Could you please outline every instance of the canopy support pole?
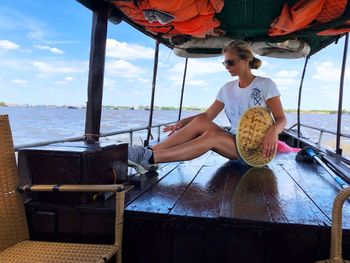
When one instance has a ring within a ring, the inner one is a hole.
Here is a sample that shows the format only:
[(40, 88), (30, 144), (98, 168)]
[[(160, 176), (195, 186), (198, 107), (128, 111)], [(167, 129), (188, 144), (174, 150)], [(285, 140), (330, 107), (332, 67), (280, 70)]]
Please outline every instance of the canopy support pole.
[(99, 141), (100, 133), (101, 112), (102, 108), (103, 84), (104, 77), (105, 57), (106, 43), (108, 19), (108, 9), (107, 5), (102, 5), (100, 9), (93, 12), (92, 31), (90, 53), (88, 85), (88, 98), (86, 110), (85, 132), (84, 141), (89, 144), (93, 144)]
[(336, 145), (336, 153), (340, 155), (342, 155), (342, 150), (340, 147), (341, 124), (342, 118), (342, 113), (343, 95), (344, 81), (346, 64), (348, 45), (348, 43), (349, 33), (346, 33), (345, 38), (342, 66), (339, 91), (338, 111), (337, 126)]
[(156, 83), (158, 64), (159, 47), (160, 41), (158, 40), (156, 40), (155, 50), (154, 63), (153, 75), (152, 86), (151, 104), (150, 109), (149, 122), (147, 130), (148, 130), (147, 134), (147, 138), (144, 143), (144, 146), (149, 146), (149, 141), (151, 137), (152, 122), (153, 118), (154, 105), (154, 101), (156, 84)]
[(179, 113), (178, 118), (178, 122), (181, 118), (182, 110), (183, 98), (185, 83), (187, 71), (188, 59), (187, 57), (185, 61), (185, 66), (183, 78), (182, 87), (180, 102)]
[(304, 79), (307, 66), (309, 58), (311, 57), (307, 56), (305, 60), (303, 71), (300, 84), (298, 98), (297, 118), (297, 130), (298, 138), (297, 147), (300, 147), (300, 138), (301, 134), (300, 129), (300, 116), (301, 100), (301, 96)]

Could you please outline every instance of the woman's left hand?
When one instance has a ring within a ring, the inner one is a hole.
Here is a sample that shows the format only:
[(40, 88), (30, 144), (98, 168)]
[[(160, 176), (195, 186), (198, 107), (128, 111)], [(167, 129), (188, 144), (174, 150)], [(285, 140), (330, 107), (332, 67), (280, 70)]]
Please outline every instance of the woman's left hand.
[(268, 131), (265, 136), (263, 143), (263, 153), (264, 157), (269, 158), (273, 157), (276, 151), (278, 138), (278, 132), (274, 129), (273, 125)]

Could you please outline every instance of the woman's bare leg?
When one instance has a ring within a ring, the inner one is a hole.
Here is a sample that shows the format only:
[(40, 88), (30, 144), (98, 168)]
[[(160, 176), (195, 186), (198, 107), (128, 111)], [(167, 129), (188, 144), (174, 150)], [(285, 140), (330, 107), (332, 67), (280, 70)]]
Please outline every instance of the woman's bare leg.
[(176, 161), (189, 160), (197, 157), (203, 154), (209, 150), (213, 150), (223, 156), (233, 160), (238, 158), (239, 155), (236, 146), (235, 139), (233, 135), (227, 132), (215, 131), (206, 131), (200, 136), (192, 140), (169, 149), (161, 150), (153, 150), (155, 163), (168, 162)]
[(176, 132), (170, 136), (162, 142), (152, 147), (153, 150), (163, 150), (172, 148), (176, 146), (187, 142), (201, 135), (207, 131), (217, 131), (224, 132), (224, 130), (217, 125), (206, 117), (204, 116), (200, 116), (195, 118), (189, 123), (181, 129)]

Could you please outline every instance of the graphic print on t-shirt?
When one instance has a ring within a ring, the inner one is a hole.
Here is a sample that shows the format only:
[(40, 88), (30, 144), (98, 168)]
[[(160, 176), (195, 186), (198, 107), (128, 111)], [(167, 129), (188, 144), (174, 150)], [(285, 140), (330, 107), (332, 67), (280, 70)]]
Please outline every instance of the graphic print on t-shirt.
[(254, 101), (254, 105), (256, 106), (257, 105), (261, 106), (261, 91), (259, 89), (255, 88), (252, 89), (251, 97)]
[(267, 103), (266, 103), (269, 99), (280, 95), (275, 83), (271, 79), (257, 76), (256, 77), (253, 82), (248, 86), (244, 88), (239, 88), (239, 79), (234, 80), (227, 83), (220, 89), (217, 95), (216, 99), (220, 102), (224, 104), (225, 113), (227, 117), (230, 122), (231, 126), (230, 132), (235, 135), (236, 131), (236, 127), (242, 114), (249, 108), (254, 107), (264, 107), (268, 108)]

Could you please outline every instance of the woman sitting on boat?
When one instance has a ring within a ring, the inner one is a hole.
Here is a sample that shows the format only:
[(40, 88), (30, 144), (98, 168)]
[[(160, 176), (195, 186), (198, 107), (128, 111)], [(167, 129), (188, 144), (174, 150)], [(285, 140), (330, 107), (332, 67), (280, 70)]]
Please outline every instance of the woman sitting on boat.
[[(243, 162), (239, 155), (236, 145), (235, 137), (237, 124), (242, 114), (249, 108), (259, 106), (268, 108), (271, 112), (275, 120), (275, 124), (271, 126), (264, 138), (263, 145), (263, 153), (265, 157), (270, 157), (274, 155), (277, 146), (278, 134), (282, 132), (286, 124), (286, 120), (280, 98), (280, 94), (274, 82), (270, 79), (253, 75), (250, 69), (257, 69), (261, 66), (261, 61), (254, 57), (251, 46), (246, 42), (239, 40), (235, 40), (223, 49), (224, 60), (223, 64), (231, 76), (238, 76), (238, 79), (228, 82), (220, 89), (214, 102), (205, 112), (191, 117), (185, 118), (172, 125), (165, 127), (163, 131), (168, 131), (170, 136), (162, 142), (152, 147), (130, 146), (128, 154), (129, 156), (129, 163), (135, 167), (139, 172), (143, 168), (150, 171), (157, 163), (188, 160), (195, 158), (205, 153), (210, 149), (231, 160), (236, 160)], [(232, 128), (228, 132), (213, 122), (214, 118), (224, 109)]]

